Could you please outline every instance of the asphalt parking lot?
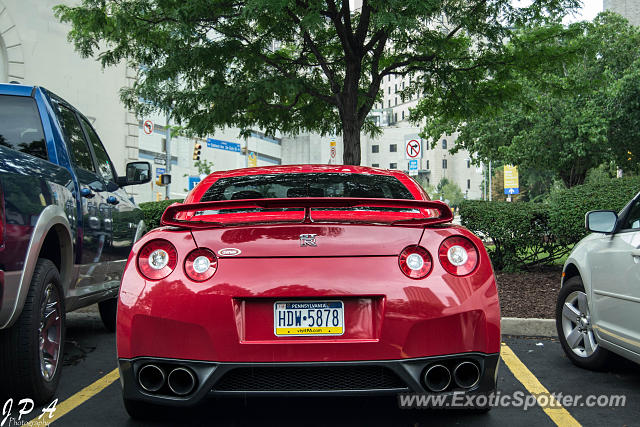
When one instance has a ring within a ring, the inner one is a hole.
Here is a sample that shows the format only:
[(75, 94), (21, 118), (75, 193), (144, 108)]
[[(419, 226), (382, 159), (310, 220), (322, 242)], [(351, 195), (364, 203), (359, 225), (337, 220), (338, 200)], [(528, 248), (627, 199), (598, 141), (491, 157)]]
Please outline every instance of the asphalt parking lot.
[[(480, 425), (484, 426), (533, 425), (539, 426), (570, 425), (598, 426), (603, 425), (630, 426), (640, 424), (640, 366), (617, 358), (607, 372), (591, 372), (574, 367), (564, 355), (557, 340), (504, 337), (503, 360), (500, 367), (498, 388), (501, 395), (510, 395), (518, 391), (527, 396), (543, 387), (549, 394), (576, 395), (625, 395), (625, 407), (587, 407), (585, 404), (544, 410), (538, 405), (527, 409), (512, 407), (496, 407), (487, 414), (470, 414), (458, 411), (432, 410), (400, 410), (395, 399), (368, 398), (328, 399), (309, 398), (265, 399), (213, 399), (198, 407), (184, 411), (173, 411), (162, 419), (143, 423), (130, 420), (122, 404), (116, 368), (115, 334), (106, 333), (96, 313), (87, 312), (69, 315), (64, 370), (58, 393), (59, 401), (52, 426), (186, 426), (219, 425), (223, 426), (272, 425), (320, 426), (325, 425), (408, 426), (431, 425)], [(41, 415), (41, 408), (34, 408), (21, 422)], [(42, 419), (33, 421), (32, 425), (45, 425)]]

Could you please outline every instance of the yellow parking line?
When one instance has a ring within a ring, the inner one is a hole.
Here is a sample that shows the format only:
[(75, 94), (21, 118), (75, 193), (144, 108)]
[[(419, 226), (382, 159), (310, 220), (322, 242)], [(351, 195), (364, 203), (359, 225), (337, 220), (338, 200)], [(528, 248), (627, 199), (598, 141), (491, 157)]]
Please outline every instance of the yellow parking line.
[(49, 414), (45, 413), (40, 419), (36, 418), (23, 426), (30, 427), (46, 425), (52, 423), (77, 407), (110, 385), (119, 378), (119, 373), (117, 368), (57, 405), (52, 418), (49, 418)]
[(569, 426), (580, 426), (582, 425), (558, 402), (515, 354), (509, 346), (503, 343), (501, 350), (501, 357), (517, 380), (521, 382), (528, 392), (537, 397), (542, 395), (549, 404), (542, 408), (555, 424), (562, 427)]

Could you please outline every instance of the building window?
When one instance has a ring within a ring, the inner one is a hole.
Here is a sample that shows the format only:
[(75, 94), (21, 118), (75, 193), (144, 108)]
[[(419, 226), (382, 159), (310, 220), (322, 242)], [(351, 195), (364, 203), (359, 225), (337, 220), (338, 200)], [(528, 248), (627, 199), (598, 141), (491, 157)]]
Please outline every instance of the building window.
[(372, 145), (372, 153), (379, 153), (379, 145)]
[(397, 169), (397, 163), (390, 163), (390, 164), (389, 168), (392, 169)]
[(388, 103), (388, 104), (389, 109), (391, 105), (391, 101), (389, 98)]
[(390, 89), (391, 89), (389, 85), (388, 90), (388, 94), (390, 94)]
[(467, 179), (467, 189), (470, 189), (471, 185), (471, 180), (469, 179)]
[(405, 87), (405, 83), (403, 80), (402, 84), (402, 88), (404, 91)]
[(398, 120), (397, 116), (397, 112), (395, 113), (394, 114), (394, 122), (397, 122)]
[(429, 170), (430, 169), (429, 164), (429, 160), (426, 160), (426, 170)]
[(447, 149), (447, 141), (448, 140), (444, 139), (442, 141), (442, 149)]
[(374, 163), (373, 162), (372, 167), (379, 167), (379, 164), (378, 163)]
[(447, 159), (443, 159), (442, 162), (442, 167), (443, 169), (447, 169)]
[(390, 152), (397, 152), (397, 144), (390, 144), (389, 148)]
[(396, 82), (394, 89), (394, 93), (397, 93), (398, 91), (398, 86)]
[(395, 100), (395, 106), (399, 105), (398, 104), (398, 98), (396, 95)]
[(467, 159), (466, 161), (466, 165), (468, 169), (471, 167), (471, 163), (470, 159)]
[(404, 109), (401, 114), (402, 121), (403, 120), (405, 119), (405, 114)]

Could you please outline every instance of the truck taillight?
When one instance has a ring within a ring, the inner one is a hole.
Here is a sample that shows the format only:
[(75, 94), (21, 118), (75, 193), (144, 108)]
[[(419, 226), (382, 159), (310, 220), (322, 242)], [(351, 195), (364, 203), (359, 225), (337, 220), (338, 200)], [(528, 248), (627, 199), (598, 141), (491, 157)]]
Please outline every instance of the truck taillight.
[(141, 248), (138, 254), (137, 261), (138, 268), (141, 274), (148, 279), (153, 280), (160, 280), (169, 275), (175, 268), (177, 264), (177, 252), (174, 246), (166, 240), (162, 239), (156, 239), (150, 241)]

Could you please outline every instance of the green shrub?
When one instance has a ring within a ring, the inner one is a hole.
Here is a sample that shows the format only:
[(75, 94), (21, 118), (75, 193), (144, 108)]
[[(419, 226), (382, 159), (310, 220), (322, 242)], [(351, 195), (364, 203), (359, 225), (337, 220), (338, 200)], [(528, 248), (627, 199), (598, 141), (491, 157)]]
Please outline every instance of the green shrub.
[(588, 233), (584, 226), (585, 213), (591, 210), (604, 209), (619, 211), (627, 204), (640, 189), (640, 177), (606, 179), (554, 192), (546, 203), (518, 202), (513, 203), (501, 202), (466, 201), (462, 205), (460, 211), (463, 225), (486, 240), (492, 241), (493, 245), (487, 248), (495, 269), (511, 271), (539, 264), (549, 264), (568, 253), (574, 245)]
[(463, 225), (486, 240), (490, 239), (492, 244), (487, 249), (495, 269), (500, 270), (512, 271), (538, 264), (549, 264), (563, 255), (567, 250), (560, 247), (550, 238), (549, 217), (548, 205), (529, 202), (520, 202), (514, 203), (502, 202), (466, 201), (461, 206), (460, 212)]
[(549, 197), (549, 216), (551, 232), (558, 244), (565, 245), (577, 243), (588, 233), (584, 226), (585, 215), (588, 211), (602, 209), (620, 211), (640, 190), (640, 177), (615, 178), (578, 186), (555, 192)]
[(176, 202), (182, 202), (182, 200), (176, 199), (171, 200), (167, 200), (156, 202), (150, 202), (140, 203), (139, 206), (142, 210), (144, 215), (144, 220), (148, 230), (159, 227), (162, 214), (168, 206)]

